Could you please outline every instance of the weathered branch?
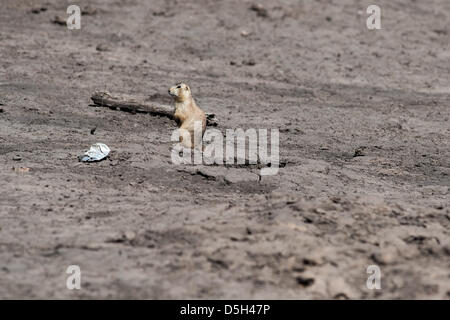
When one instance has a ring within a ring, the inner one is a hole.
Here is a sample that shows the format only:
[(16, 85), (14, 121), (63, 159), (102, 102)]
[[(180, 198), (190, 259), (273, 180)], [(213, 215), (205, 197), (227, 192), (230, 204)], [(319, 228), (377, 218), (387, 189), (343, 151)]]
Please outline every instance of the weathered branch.
[[(91, 97), (91, 100), (94, 102), (95, 106), (103, 107), (107, 107), (114, 110), (120, 110), (128, 112), (141, 113), (146, 113), (154, 115), (165, 116), (171, 119), (174, 119), (174, 107), (165, 105), (161, 105), (151, 104), (131, 98), (120, 97), (116, 96), (112, 96), (110, 93), (101, 91), (95, 91)], [(218, 121), (214, 114), (210, 114), (206, 113), (207, 121), (207, 126), (218, 126)]]

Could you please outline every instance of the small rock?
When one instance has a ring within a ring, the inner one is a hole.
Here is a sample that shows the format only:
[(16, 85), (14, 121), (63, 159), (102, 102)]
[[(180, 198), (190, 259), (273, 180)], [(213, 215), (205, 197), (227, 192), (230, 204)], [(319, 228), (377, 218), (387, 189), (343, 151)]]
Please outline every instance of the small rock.
[(308, 257), (303, 258), (303, 264), (309, 266), (317, 266), (322, 265), (326, 262), (325, 261), (322, 255), (318, 253), (314, 253), (314, 252), (307, 256)]
[(251, 59), (246, 60), (242, 61), (243, 66), (244, 65), (251, 66), (257, 65), (256, 64), (255, 60)]
[(47, 7), (34, 7), (36, 8), (32, 8), (31, 12), (35, 14), (40, 14), (38, 13), (43, 12), (47, 10)]
[(110, 51), (109, 50), (109, 48), (104, 44), (99, 44), (98, 46), (97, 44), (96, 50), (102, 52)]
[(22, 159), (23, 158), (19, 155), (17, 155), (13, 157), (12, 160), (15, 161), (21, 161)]
[(380, 252), (374, 253), (371, 257), (373, 261), (381, 265), (386, 265), (393, 264), (397, 260), (398, 254), (395, 248), (385, 248), (380, 250)]
[(52, 23), (60, 25), (67, 25), (67, 24), (66, 20), (62, 18), (59, 16), (55, 16), (51, 21)]
[(156, 11), (151, 14), (154, 16), (165, 16), (166, 14), (166, 12), (164, 11)]
[(260, 4), (252, 4), (250, 8), (250, 10), (255, 11), (259, 17), (263, 17), (264, 18), (268, 17), (268, 13), (267, 9), (266, 9)]
[(327, 213), (328, 212), (321, 208), (314, 208), (313, 211), (318, 214), (322, 215), (326, 215)]
[(196, 174), (201, 176), (207, 179), (208, 180), (217, 180), (218, 176), (218, 174), (216, 171), (205, 169), (198, 169), (196, 172)]
[(297, 284), (301, 285), (303, 287), (308, 287), (314, 284), (314, 278), (301, 276), (297, 276), (296, 279)]
[(342, 198), (337, 196), (334, 196), (330, 198), (333, 203), (337, 204), (342, 202)]
[(447, 34), (447, 30), (443, 29), (435, 29), (432, 31), (439, 35), (445, 35)]
[(240, 34), (242, 37), (246, 37), (250, 35), (250, 32), (246, 31), (247, 30), (242, 30)]
[(81, 14), (84, 15), (95, 15), (97, 13), (97, 9), (93, 7), (88, 5), (88, 6), (83, 7), (81, 11)]
[(136, 237), (136, 236), (135, 232), (131, 231), (126, 231), (124, 234), (125, 238), (130, 241), (134, 240)]
[(81, 247), (84, 249), (89, 250), (96, 251), (100, 249), (101, 249), (101, 245), (97, 243), (89, 243)]
[(365, 151), (366, 147), (362, 146), (354, 150), (354, 153), (353, 157), (356, 157), (365, 156), (364, 149)]

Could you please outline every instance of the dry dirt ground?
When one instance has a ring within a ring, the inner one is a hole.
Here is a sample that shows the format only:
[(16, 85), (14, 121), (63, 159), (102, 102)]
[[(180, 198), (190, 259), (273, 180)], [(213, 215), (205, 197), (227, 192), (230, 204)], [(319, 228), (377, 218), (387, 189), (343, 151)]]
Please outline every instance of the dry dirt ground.
[[(448, 299), (450, 295), (450, 120), (450, 1), (380, 0), (382, 29), (369, 31), (366, 26), (368, 1), (297, 1), (187, 0), (45, 1), (2, 0), (0, 10), (0, 298), (109, 298), (164, 299), (171, 298), (376, 299), (407, 298)], [(200, 107), (218, 117), (222, 131), (228, 128), (279, 129), (282, 167), (277, 175), (259, 178), (257, 166), (174, 165), (171, 160), (171, 132), (177, 125), (170, 119), (143, 114), (134, 114), (91, 106), (90, 95), (96, 90), (140, 96), (156, 103), (170, 104), (167, 88), (182, 79), (190, 85)], [(91, 164), (80, 163), (76, 158), (96, 142), (103, 142), (113, 150), (108, 160)], [(66, 20), (66, 7), (72, 3), (84, 8), (79, 31), (51, 22), (56, 15)], [(81, 290), (66, 289), (67, 266), (81, 266)], [(369, 290), (366, 285), (368, 265), (380, 266), (381, 290)]]

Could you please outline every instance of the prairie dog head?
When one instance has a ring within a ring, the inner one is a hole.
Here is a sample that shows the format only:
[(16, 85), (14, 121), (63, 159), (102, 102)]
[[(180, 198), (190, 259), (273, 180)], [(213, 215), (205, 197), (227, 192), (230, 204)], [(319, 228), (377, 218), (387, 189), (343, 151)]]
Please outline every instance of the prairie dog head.
[(183, 102), (188, 100), (191, 99), (191, 91), (189, 87), (184, 83), (178, 83), (170, 88), (168, 91), (170, 96), (177, 102)]

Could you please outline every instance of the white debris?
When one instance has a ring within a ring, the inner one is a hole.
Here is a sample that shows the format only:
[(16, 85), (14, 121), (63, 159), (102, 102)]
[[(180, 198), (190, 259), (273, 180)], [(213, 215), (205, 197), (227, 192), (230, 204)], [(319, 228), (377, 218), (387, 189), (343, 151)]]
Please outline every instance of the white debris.
[(85, 154), (79, 157), (80, 161), (83, 162), (93, 162), (100, 161), (106, 158), (110, 152), (110, 148), (106, 145), (102, 143), (94, 143), (90, 148)]

